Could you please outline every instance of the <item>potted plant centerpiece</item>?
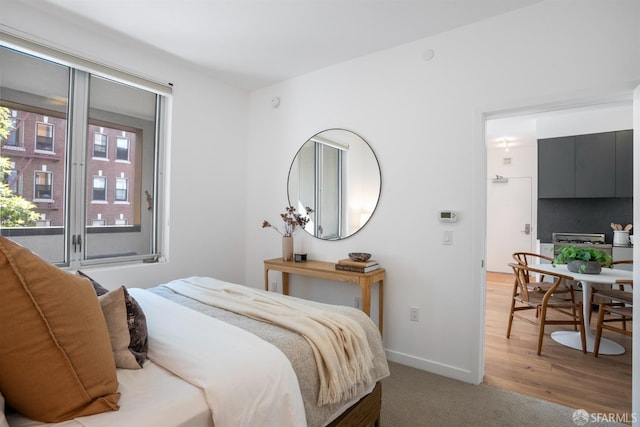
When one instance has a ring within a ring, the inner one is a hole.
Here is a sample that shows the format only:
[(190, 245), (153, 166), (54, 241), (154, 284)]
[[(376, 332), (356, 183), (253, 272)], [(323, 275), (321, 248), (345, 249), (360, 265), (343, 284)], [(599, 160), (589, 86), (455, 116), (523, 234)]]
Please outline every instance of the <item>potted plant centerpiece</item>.
[(576, 273), (593, 274), (600, 274), (602, 266), (611, 268), (612, 264), (612, 257), (601, 249), (575, 246), (566, 246), (555, 256), (553, 264), (567, 264), (567, 269), (572, 272)]

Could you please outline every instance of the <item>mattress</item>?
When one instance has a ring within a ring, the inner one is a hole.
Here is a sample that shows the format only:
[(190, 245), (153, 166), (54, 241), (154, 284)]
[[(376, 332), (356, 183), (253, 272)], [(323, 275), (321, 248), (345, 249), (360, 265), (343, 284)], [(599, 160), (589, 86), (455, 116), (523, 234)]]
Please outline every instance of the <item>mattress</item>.
[(125, 426), (148, 427), (213, 427), (211, 414), (202, 390), (181, 379), (153, 362), (147, 361), (142, 369), (136, 370), (118, 369), (119, 392), (121, 392), (120, 405), (120, 410), (83, 417), (61, 423), (52, 424), (33, 421), (16, 412), (7, 412), (7, 417), (10, 427), (27, 427), (49, 425), (64, 427), (102, 427)]

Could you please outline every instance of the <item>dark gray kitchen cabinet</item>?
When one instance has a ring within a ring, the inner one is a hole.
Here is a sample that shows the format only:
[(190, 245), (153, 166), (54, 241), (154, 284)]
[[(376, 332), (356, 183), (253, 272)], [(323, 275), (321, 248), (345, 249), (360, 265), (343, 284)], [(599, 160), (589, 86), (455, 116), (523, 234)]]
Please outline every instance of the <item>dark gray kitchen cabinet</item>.
[(575, 197), (575, 136), (564, 137), (541, 139), (538, 140), (538, 198), (568, 198)]
[(575, 143), (575, 197), (584, 198), (602, 198), (615, 197), (616, 179), (616, 173), (615, 132), (607, 132), (603, 133), (580, 135), (576, 136)]
[(594, 198), (633, 197), (633, 130), (620, 131), (552, 138), (538, 139), (538, 198)]
[(615, 131), (616, 177), (616, 186), (615, 197), (633, 197), (633, 130)]

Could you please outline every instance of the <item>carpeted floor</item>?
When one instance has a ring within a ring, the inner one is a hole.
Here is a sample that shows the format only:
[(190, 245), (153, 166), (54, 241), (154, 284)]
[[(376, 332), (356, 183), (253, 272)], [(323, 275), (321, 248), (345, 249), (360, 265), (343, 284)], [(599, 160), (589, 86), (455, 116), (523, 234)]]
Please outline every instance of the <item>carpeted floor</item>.
[[(570, 408), (486, 385), (472, 385), (395, 363), (389, 361), (391, 376), (382, 381), (382, 404), (381, 427), (416, 427), (431, 426), (444, 427), (451, 426), (496, 427), (500, 426), (537, 427), (574, 427), (585, 424), (573, 419), (575, 410)], [(624, 424), (599, 422), (586, 425), (626, 426)], [(598, 420), (590, 416), (589, 421)]]

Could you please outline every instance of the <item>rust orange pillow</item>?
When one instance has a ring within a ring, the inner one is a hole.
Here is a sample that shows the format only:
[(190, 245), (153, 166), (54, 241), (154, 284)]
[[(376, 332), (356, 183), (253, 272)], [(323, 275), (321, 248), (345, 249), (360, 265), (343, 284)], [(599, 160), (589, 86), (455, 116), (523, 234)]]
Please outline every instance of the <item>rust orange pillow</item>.
[(8, 405), (34, 420), (46, 422), (59, 422), (74, 418), (118, 409), (119, 392), (116, 371), (108, 330), (95, 291), (88, 280), (58, 268), (28, 250), (5, 238), (0, 238), (0, 326), (0, 391)]

